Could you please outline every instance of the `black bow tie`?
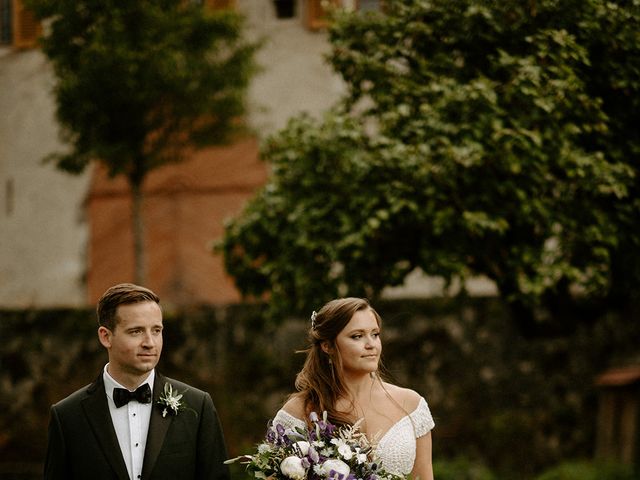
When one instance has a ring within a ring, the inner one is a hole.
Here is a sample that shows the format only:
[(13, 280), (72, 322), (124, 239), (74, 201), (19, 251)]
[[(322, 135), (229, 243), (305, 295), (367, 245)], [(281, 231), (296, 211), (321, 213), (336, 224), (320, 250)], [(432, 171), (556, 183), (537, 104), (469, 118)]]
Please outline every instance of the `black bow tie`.
[(145, 383), (132, 392), (126, 389), (120, 388), (114, 388), (113, 393), (113, 399), (117, 408), (127, 404), (131, 400), (135, 400), (141, 403), (151, 403), (151, 390), (149, 384)]

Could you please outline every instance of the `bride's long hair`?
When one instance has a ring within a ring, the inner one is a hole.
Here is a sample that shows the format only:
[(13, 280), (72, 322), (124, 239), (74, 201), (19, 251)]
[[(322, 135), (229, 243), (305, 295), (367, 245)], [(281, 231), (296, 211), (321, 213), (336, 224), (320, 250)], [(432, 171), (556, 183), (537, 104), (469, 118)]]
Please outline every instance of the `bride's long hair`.
[[(336, 406), (339, 399), (349, 399), (350, 396), (342, 374), (342, 360), (336, 345), (336, 338), (349, 322), (355, 313), (362, 310), (370, 310), (381, 327), (381, 317), (371, 306), (366, 299), (351, 297), (332, 300), (325, 305), (316, 313), (312, 314), (311, 325), (308, 333), (309, 347), (300, 353), (306, 353), (306, 357), (303, 367), (296, 377), (295, 386), (297, 391), (294, 395), (302, 398), (305, 411), (305, 418), (308, 419), (311, 412), (321, 413), (326, 411), (331, 422), (335, 424), (351, 424), (354, 419), (348, 413), (337, 411)], [(329, 347), (327, 354), (323, 349), (323, 344)]]

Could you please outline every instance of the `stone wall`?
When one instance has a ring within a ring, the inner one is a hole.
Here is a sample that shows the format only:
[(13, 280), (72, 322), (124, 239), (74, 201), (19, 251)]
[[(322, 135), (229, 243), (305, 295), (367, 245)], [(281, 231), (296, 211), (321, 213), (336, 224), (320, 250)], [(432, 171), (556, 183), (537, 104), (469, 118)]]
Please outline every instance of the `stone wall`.
[[(597, 397), (593, 381), (597, 374), (638, 350), (634, 339), (640, 338), (640, 326), (611, 314), (594, 325), (576, 325), (568, 335), (525, 340), (514, 330), (502, 305), (494, 299), (473, 299), (456, 302), (447, 300), (383, 302), (377, 306), (384, 319), (383, 341), (385, 365), (396, 383), (414, 388), (428, 399), (437, 425), (434, 435), (434, 458), (452, 458), (460, 455), (483, 461), (495, 471), (523, 479), (566, 458), (589, 458), (593, 454)], [(167, 375), (174, 376), (210, 392), (220, 412), (231, 456), (250, 451), (263, 434), (268, 420), (292, 390), (295, 374), (302, 364), (302, 355), (293, 353), (305, 346), (306, 319), (290, 319), (277, 325), (263, 322), (260, 305), (165, 312), (165, 347), (159, 368)], [(39, 470), (44, 454), (49, 405), (96, 378), (107, 357), (98, 342), (93, 311), (87, 310), (52, 310), (44, 311), (0, 311), (0, 471), (0, 477), (7, 478), (11, 469)]]

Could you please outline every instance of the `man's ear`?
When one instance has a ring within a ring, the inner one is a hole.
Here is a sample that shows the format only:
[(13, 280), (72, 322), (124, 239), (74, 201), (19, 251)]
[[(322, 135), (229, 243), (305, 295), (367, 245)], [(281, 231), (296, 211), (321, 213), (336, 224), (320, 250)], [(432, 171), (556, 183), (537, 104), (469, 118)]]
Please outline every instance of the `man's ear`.
[(106, 348), (110, 348), (111, 346), (111, 341), (112, 331), (107, 328), (103, 326), (100, 326), (98, 330), (98, 335), (100, 343)]

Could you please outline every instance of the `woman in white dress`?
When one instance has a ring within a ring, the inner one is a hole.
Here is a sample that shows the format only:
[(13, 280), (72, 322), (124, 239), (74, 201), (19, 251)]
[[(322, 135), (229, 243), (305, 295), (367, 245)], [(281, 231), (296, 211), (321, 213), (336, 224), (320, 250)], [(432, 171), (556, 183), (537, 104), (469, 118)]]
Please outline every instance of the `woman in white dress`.
[(343, 298), (330, 301), (317, 312), (313, 312), (309, 333), (310, 345), (306, 351), (306, 359), (303, 367), (296, 377), (296, 390), (277, 413), (272, 423), (289, 428), (305, 425), (311, 412), (320, 413), (327, 410), (329, 420), (336, 425), (351, 424), (362, 418), (360, 428), (375, 444), (383, 468), (391, 473), (408, 475), (423, 480), (433, 480), (431, 431), (434, 424), (429, 408), (424, 398), (414, 391), (388, 383), (381, 378), (379, 372), (382, 345), (380, 337), (381, 329), (381, 318), (366, 300), (358, 298)]

